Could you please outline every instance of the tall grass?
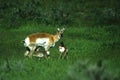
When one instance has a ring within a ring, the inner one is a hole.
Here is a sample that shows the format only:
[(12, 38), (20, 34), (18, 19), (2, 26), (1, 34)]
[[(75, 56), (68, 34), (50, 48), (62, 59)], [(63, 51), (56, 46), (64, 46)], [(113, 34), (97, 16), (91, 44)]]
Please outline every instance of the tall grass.
[[(98, 27), (89, 28), (91, 27), (70, 27), (62, 26), (60, 27), (65, 27), (66, 29), (64, 33), (63, 38), (58, 42), (57, 42), (55, 47), (50, 49), (51, 55), (50, 59), (47, 60), (43, 59), (39, 60), (35, 58), (32, 59), (26, 58), (24, 56), (25, 49), (22, 42), (21, 44), (21, 42), (26, 36), (32, 33), (39, 32), (45, 32), (52, 33), (52, 34), (56, 33), (56, 28), (58, 27), (51, 26), (32, 24), (28, 24), (30, 25), (24, 25), (17, 29), (10, 29), (8, 30), (4, 29), (0, 29), (1, 38), (0, 41), (0, 67), (0, 79), (7, 80), (24, 80), (28, 79), (31, 80), (35, 79), (40, 80), (66, 80), (68, 75), (69, 70), (68, 68), (78, 61), (81, 61), (88, 60), (92, 63), (96, 63), (98, 60), (102, 60), (106, 62), (106, 67), (113, 73), (115, 73), (117, 70), (118, 74), (120, 70), (119, 69), (120, 65), (119, 61), (120, 59), (119, 55), (120, 49), (119, 51), (120, 46), (119, 39), (120, 41), (120, 36), (119, 38), (120, 33), (118, 29), (120, 28), (116, 26), (107, 26), (96, 28)], [(68, 47), (69, 51), (68, 56), (68, 60), (64, 60), (58, 59), (59, 55), (58, 48), (59, 42), (62, 41), (62, 39), (67, 47)], [(8, 63), (7, 61), (8, 58)], [(9, 69), (8, 67), (9, 64)]]

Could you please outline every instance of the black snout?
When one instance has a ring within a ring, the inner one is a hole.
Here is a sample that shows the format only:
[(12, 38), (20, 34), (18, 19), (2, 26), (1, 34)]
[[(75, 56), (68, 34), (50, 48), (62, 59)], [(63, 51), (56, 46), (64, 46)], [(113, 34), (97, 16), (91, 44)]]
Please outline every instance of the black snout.
[(63, 37), (63, 34), (61, 34), (61, 37)]

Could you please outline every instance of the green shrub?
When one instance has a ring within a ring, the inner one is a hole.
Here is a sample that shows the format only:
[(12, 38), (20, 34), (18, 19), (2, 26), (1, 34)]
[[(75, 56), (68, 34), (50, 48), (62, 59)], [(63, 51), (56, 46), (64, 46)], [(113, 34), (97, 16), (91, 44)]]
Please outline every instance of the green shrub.
[(92, 0), (93, 1), (85, 0), (73, 0), (75, 1), (69, 0), (59, 0), (55, 1), (51, 0), (48, 1), (44, 0), (22, 0), (24, 1), (17, 0), (9, 1), (5, 0), (1, 0), (0, 7), (0, 26), (2, 26), (10, 28), (15, 28), (20, 26), (26, 23), (27, 22), (31, 21), (32, 22), (36, 22), (40, 24), (55, 25), (76, 25), (80, 24), (97, 25), (104, 25), (119, 24), (120, 18), (120, 16), (119, 1), (115, 0), (110, 0), (112, 1), (106, 0), (108, 1)]

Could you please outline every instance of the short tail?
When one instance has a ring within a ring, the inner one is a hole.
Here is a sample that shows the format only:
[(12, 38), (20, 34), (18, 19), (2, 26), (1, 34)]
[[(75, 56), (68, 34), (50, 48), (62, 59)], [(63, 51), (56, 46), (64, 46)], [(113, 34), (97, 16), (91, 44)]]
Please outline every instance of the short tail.
[(25, 40), (22, 40), (21, 43), (25, 43)]

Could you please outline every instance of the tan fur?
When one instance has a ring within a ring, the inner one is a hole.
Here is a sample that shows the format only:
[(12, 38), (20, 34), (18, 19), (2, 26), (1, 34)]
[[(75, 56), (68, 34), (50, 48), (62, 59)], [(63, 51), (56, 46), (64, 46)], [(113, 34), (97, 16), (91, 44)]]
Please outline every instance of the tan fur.
[(58, 35), (61, 33), (58, 33), (54, 35), (47, 33), (35, 33), (33, 34), (32, 34), (28, 36), (30, 40), (31, 43), (35, 43), (37, 38), (48, 38), (49, 40), (49, 44), (51, 44), (58, 41), (59, 39)]
[(51, 39), (52, 37), (53, 36), (47, 33), (35, 33), (30, 35), (29, 36), (30, 42), (36, 42), (36, 39), (39, 38), (47, 38)]
[(57, 34), (52, 36), (54, 42), (57, 42), (59, 39), (58, 34), (59, 36), (58, 32)]

